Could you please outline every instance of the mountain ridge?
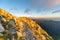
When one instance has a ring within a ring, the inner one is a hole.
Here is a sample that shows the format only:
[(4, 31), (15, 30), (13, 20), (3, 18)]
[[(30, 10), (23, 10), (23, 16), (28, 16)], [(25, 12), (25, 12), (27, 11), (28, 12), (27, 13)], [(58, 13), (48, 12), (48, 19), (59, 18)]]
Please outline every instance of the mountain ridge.
[(31, 19), (27, 17), (18, 17), (14, 16), (8, 12), (0, 8), (0, 16), (4, 15), (3, 16), (5, 17), (5, 21), (7, 21), (11, 19), (14, 19), (15, 21), (16, 26), (19, 30), (21, 32), (17, 32), (18, 38), (18, 40), (21, 39), (19, 38), (25, 39), (25, 35), (24, 37), (25, 33), (24, 35), (24, 29), (23, 24), (26, 23), (34, 36), (36, 39), (37, 40), (41, 40), (39, 39), (44, 40), (52, 40), (52, 37), (48, 35), (48, 33), (44, 30), (42, 29), (40, 25), (39, 25), (34, 21)]

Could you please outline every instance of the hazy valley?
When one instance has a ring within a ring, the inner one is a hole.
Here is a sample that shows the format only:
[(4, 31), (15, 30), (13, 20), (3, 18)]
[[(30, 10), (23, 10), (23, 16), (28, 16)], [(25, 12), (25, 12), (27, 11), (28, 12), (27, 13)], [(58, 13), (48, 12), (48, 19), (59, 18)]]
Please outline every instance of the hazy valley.
[(37, 22), (35, 23), (37, 23), (45, 30), (52, 36), (53, 36), (54, 40), (60, 40), (60, 18), (33, 18), (35, 19), (31, 18), (35, 21)]

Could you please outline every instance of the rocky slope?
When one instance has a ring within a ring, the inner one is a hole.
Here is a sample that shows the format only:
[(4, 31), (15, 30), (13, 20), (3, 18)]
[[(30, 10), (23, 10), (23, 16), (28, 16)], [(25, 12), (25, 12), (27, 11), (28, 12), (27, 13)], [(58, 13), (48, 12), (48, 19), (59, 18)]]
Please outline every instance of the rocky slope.
[(18, 17), (14, 16), (8, 12), (0, 8), (0, 16), (4, 16), (3, 20), (6, 22), (11, 19), (13, 19), (14, 20), (16, 25), (16, 29), (18, 29), (17, 33), (18, 39), (16, 40), (53, 40), (51, 36), (49, 36), (47, 32), (40, 27), (42, 26), (40, 26), (34, 21), (29, 18), (25, 17)]

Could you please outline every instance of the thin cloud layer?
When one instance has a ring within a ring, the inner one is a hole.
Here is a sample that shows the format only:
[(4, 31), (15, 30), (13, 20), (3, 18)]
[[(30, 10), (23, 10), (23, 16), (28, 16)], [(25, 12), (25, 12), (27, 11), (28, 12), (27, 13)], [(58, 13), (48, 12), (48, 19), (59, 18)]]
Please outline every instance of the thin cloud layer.
[(47, 5), (48, 8), (55, 7), (53, 6), (60, 5), (60, 0), (48, 0)]
[(29, 14), (30, 10), (31, 9), (25, 9), (24, 13), (25, 13)]
[(60, 12), (60, 10), (57, 10), (52, 13), (56, 13)]
[[(45, 6), (41, 9), (46, 10), (49, 10), (55, 6), (60, 5), (60, 0), (32, 0), (31, 3), (30, 7), (27, 7), (30, 9), (27, 9), (26, 8), (25, 13), (29, 13), (27, 12), (31, 11), (32, 8), (33, 10), (36, 6), (40, 6), (44, 5)], [(39, 9), (41, 10), (40, 7)], [(43, 8), (44, 8), (45, 9), (43, 9)]]
[(25, 13), (30, 14), (28, 13), (38, 5), (42, 4), (44, 1), (45, 0), (32, 0), (31, 3), (30, 7), (26, 8), (24, 12)]
[(48, 9), (60, 4), (60, 0), (37, 0), (33, 1), (33, 2), (31, 6), (32, 7), (33, 7), (39, 4), (43, 4), (41, 5), (45, 4), (44, 8), (45, 7)]

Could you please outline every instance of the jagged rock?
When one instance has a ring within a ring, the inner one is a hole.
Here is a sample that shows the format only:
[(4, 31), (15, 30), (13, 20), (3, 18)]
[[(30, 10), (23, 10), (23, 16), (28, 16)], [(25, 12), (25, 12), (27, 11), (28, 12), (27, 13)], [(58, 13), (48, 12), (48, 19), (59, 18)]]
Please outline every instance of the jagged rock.
[(16, 31), (15, 27), (16, 27), (15, 23), (13, 19), (9, 20), (7, 24), (8, 26), (8, 33), (12, 35), (16, 33)]
[[(12, 21), (8, 23), (13, 27), (12, 28), (14, 27), (16, 28), (17, 32), (16, 32), (18, 37), (17, 40), (53, 40), (51, 36), (49, 36), (47, 32), (40, 27), (42, 26), (39, 25), (34, 21), (29, 18), (25, 17), (17, 17), (12, 15), (8, 12), (2, 9), (0, 9), (0, 16), (2, 16), (3, 14), (4, 18), (5, 23), (6, 22), (11, 19), (13, 19), (15, 23), (15, 26), (14, 23)], [(11, 29), (10, 30), (10, 34), (12, 30), (12, 29)], [(8, 26), (9, 28), (11, 28), (11, 27), (9, 27), (9, 24)], [(14, 31), (15, 31), (15, 30), (14, 29)]]
[(0, 32), (3, 32), (4, 30), (4, 29), (1, 23), (0, 24)]

